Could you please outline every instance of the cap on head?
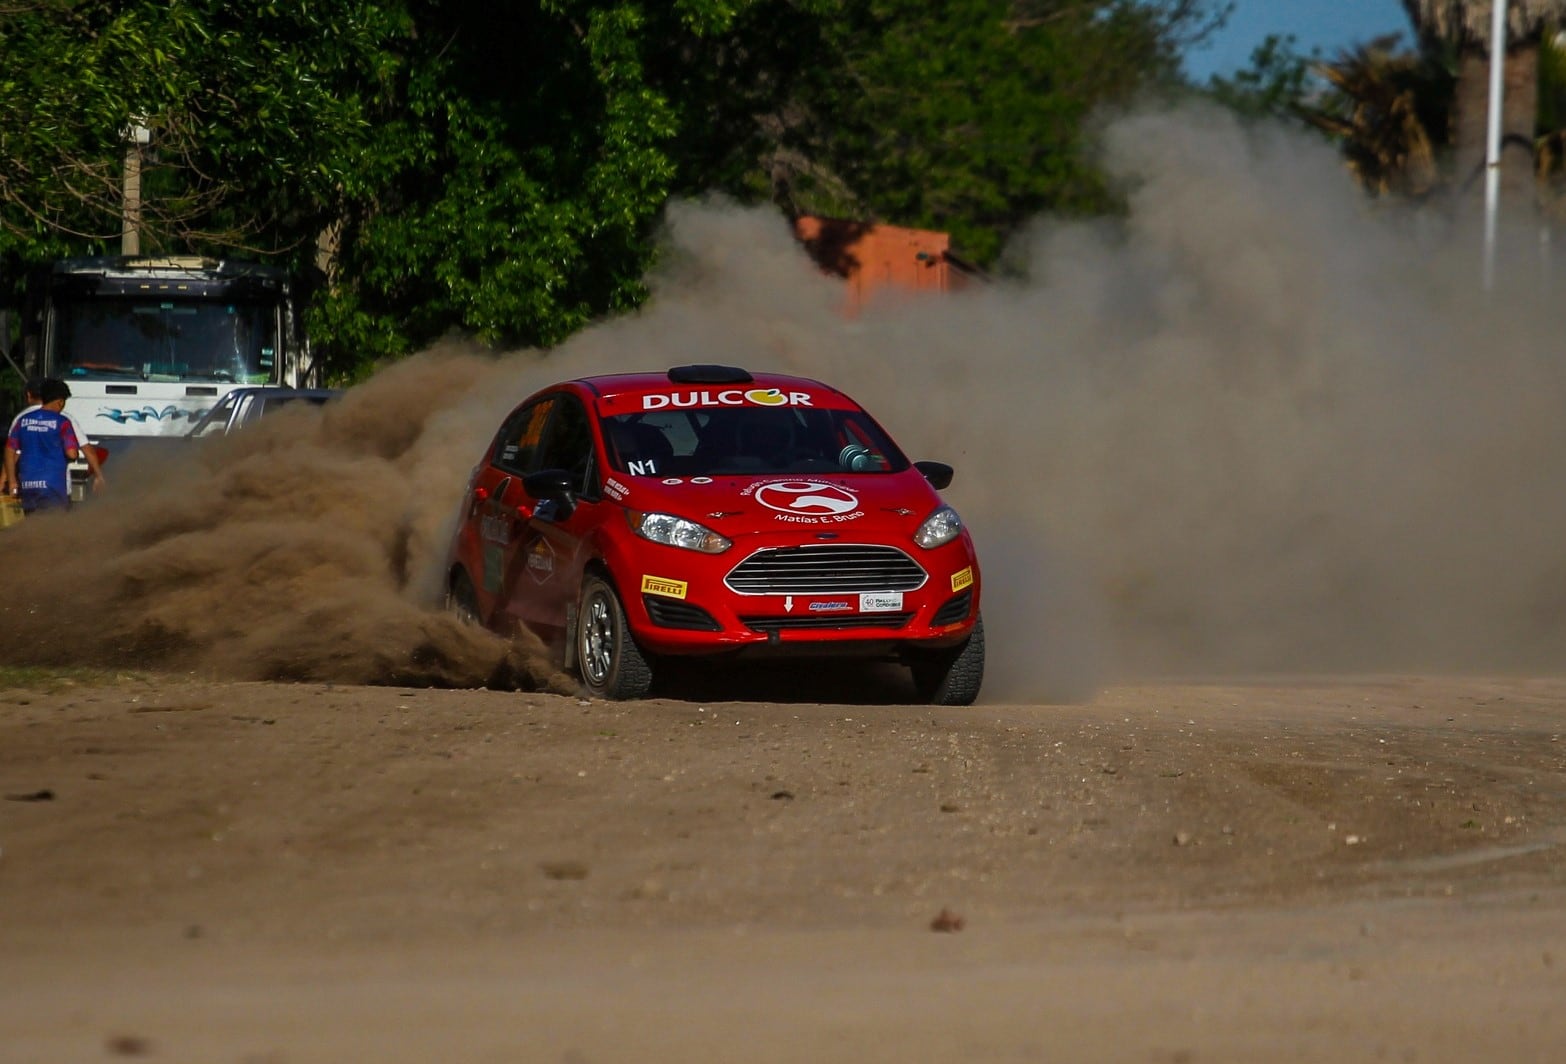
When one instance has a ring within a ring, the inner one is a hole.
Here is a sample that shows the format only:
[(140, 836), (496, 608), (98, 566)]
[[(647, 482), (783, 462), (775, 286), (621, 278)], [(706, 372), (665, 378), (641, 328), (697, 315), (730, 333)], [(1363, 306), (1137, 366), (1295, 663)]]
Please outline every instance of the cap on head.
[(39, 396), (43, 404), (48, 404), (58, 400), (65, 400), (70, 398), (71, 392), (68, 385), (63, 381), (51, 378), (42, 381)]

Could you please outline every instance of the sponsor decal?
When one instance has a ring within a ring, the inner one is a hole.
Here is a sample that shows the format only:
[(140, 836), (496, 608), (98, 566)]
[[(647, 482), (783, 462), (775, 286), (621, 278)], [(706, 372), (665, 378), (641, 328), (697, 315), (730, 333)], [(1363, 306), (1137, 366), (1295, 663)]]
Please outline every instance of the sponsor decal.
[(973, 581), (973, 575), (971, 567), (965, 567), (965, 568), (951, 575), (951, 587), (953, 592), (960, 591), (972, 585)]
[(772, 407), (787, 406), (812, 406), (812, 401), (808, 392), (783, 392), (778, 389), (724, 389), (720, 390), (699, 390), (647, 395), (643, 397), (642, 410), (723, 406), (744, 406), (751, 405)]
[(749, 485), (741, 492), (741, 496), (753, 496), (755, 501), (777, 513), (776, 520), (792, 524), (815, 525), (851, 521), (864, 516), (857, 495), (840, 486), (821, 481), (803, 480), (781, 480)]
[(881, 612), (894, 612), (903, 609), (903, 592), (890, 592), (888, 593), (864, 593), (859, 596), (859, 611), (868, 613)]
[(485, 541), (502, 545), (510, 544), (512, 538), (513, 520), (508, 516), (493, 514), (487, 514), (480, 520), (480, 528), (481, 538)]
[(604, 490), (606, 494), (616, 501), (624, 500), (630, 493), (630, 488), (623, 483), (612, 477), (605, 480)]
[(688, 586), (687, 582), (652, 576), (644, 575), (642, 580), (641, 589), (643, 593), (679, 599), (684, 599), (687, 594)]
[(851, 604), (846, 601), (823, 601), (809, 603), (808, 609), (812, 612), (829, 612), (846, 611), (852, 609)]
[(540, 539), (529, 548), (526, 565), (529, 574), (537, 583), (542, 583), (553, 574), (555, 567), (555, 552), (549, 541)]

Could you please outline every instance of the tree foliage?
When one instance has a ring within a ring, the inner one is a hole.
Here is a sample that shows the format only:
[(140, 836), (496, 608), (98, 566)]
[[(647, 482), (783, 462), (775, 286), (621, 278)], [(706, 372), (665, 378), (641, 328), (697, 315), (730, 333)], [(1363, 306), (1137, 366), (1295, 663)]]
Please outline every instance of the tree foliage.
[[(1497, 0), (1403, 0), (1403, 5), (1422, 41), (1427, 45), (1456, 43), (1487, 48)], [(1514, 41), (1521, 39), (1537, 39), (1548, 27), (1560, 25), (1566, 18), (1566, 0), (1500, 0), (1506, 3), (1505, 12), (1508, 38)]]
[(1091, 160), (1089, 118), (1098, 108), (1127, 103), (1138, 94), (1177, 82), (1181, 47), (1213, 28), (1223, 9), (1198, 0), (960, 0), (934, 5), (914, 0), (843, 0), (816, 16), (803, 16), (784, 5), (759, 5), (710, 58), (765, 56), (762, 92), (737, 100), (744, 112), (720, 103), (718, 127), (742, 133), (714, 146), (683, 177), (719, 183), (737, 194), (771, 200), (793, 213), (840, 215), (948, 231), (971, 258), (989, 262), (1018, 223), (1044, 209), (1087, 214), (1111, 208), (1113, 200)]
[(116, 250), (129, 123), (152, 129), (144, 176), (144, 250), (268, 255), (302, 268), (318, 261), (329, 275), (310, 320), (339, 378), (457, 329), (498, 345), (555, 343), (595, 318), (637, 305), (659, 215), (670, 196), (716, 190), (787, 209), (946, 229), (979, 260), (990, 258), (1017, 222), (1043, 209), (1092, 213), (1113, 204), (1088, 150), (1087, 116), (1178, 78), (1178, 51), (1223, 14), (1211, 0), (731, 0), (548, 0), (500, 5), (464, 0), (17, 0), (0, 7), (7, 70), (0, 78), (0, 251), (13, 261)]
[(299, 225), (298, 212), (309, 204), (327, 210), (344, 175), (346, 148), (369, 131), (363, 96), (374, 89), (380, 42), (399, 28), (381, 6), (362, 3), (229, 5), (217, 0), (166, 3), (113, 0), (44, 0), (6, 13), (1, 26), (8, 63), (0, 88), (0, 153), (6, 162), (0, 196), (0, 226), (12, 246), (47, 236), (96, 249), (116, 244), (121, 234), (121, 184), (128, 126), (149, 126), (154, 143), (145, 161), (145, 237), (151, 251), (224, 247), (276, 253), (280, 234)]
[(1213, 76), (1206, 88), (1207, 93), (1217, 102), (1246, 117), (1292, 119), (1297, 117), (1300, 104), (1322, 87), (1312, 73), (1312, 65), (1318, 57), (1302, 55), (1297, 49), (1297, 40), (1294, 36), (1273, 34), (1266, 37), (1250, 56), (1250, 65), (1231, 76)]
[(1338, 140), (1348, 166), (1362, 187), (1376, 196), (1394, 192), (1410, 197), (1429, 194), (1439, 183), (1437, 152), (1447, 141), (1452, 80), (1446, 69), (1418, 54), (1396, 51), (1397, 38), (1390, 35), (1344, 51), (1331, 63), (1318, 63), (1315, 69), (1333, 91), (1297, 108), (1308, 123)]
[[(1286, 41), (1272, 39), (1252, 56), (1252, 66), (1231, 79), (1215, 79), (1209, 89), (1216, 98), (1240, 111), (1298, 118), (1336, 141), (1350, 170), (1370, 194), (1424, 197), (1440, 191), (1461, 196), (1473, 183), (1475, 158), (1481, 159), (1488, 107), (1488, 34), (1493, 8), (1488, 0), (1404, 0), (1415, 31), (1413, 48), (1393, 34), (1345, 49), (1329, 60), (1298, 57)], [(1502, 167), (1508, 175), (1519, 175), (1537, 205), (1560, 214), (1566, 141), (1566, 64), (1555, 30), (1566, 13), (1566, 0), (1513, 1), (1510, 7), (1503, 127), (1509, 141), (1531, 149), (1533, 167)]]

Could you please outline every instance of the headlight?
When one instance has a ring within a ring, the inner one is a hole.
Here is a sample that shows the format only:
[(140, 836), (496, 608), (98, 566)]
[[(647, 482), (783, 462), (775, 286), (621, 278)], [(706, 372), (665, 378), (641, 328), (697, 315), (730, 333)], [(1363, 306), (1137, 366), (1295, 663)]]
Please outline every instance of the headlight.
[(926, 549), (932, 549), (944, 545), (959, 535), (963, 527), (962, 520), (955, 510), (949, 506), (943, 505), (928, 517), (922, 524), (914, 536), (915, 543)]
[(722, 553), (732, 545), (731, 541), (697, 523), (668, 514), (627, 511), (627, 517), (633, 529), (641, 536), (653, 542), (710, 554)]

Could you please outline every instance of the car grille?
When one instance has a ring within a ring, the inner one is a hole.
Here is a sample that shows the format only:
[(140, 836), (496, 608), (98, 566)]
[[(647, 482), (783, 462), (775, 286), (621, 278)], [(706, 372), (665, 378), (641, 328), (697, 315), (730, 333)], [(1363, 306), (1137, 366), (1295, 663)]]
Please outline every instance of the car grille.
[(910, 591), (921, 587), (927, 578), (924, 570), (907, 554), (893, 546), (830, 545), (760, 550), (748, 557), (728, 574), (726, 581), (731, 590), (741, 594), (839, 594), (878, 591)]
[(949, 600), (936, 612), (931, 621), (932, 626), (943, 626), (956, 624), (966, 619), (971, 609), (972, 593), (970, 589), (963, 592)]
[(643, 595), (643, 601), (650, 619), (656, 625), (666, 628), (707, 631), (720, 631), (722, 626), (701, 607), (659, 596)]
[(865, 615), (765, 616), (743, 616), (739, 619), (751, 630), (766, 633), (787, 630), (833, 630), (878, 628), (885, 629), (899, 629), (905, 626), (914, 615), (910, 612), (896, 612)]

